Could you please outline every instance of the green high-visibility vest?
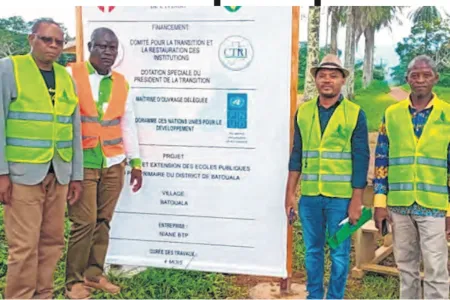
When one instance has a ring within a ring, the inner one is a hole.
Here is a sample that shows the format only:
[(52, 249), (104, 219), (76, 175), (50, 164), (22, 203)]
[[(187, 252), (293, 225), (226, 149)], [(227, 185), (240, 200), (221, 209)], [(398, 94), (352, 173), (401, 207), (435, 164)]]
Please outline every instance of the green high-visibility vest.
[(388, 198), (388, 206), (411, 206), (415, 201), (422, 206), (433, 209), (447, 210), (448, 206), (447, 167), (447, 156), (450, 139), (450, 105), (439, 99), (434, 94), (433, 107), (419, 140), (415, 135), (411, 115), (409, 111), (409, 98), (386, 109), (386, 132), (389, 139)]
[(309, 101), (300, 106), (298, 110), (297, 121), (301, 132), (303, 149), (302, 162), (301, 191), (302, 195), (316, 196), (321, 195), (329, 197), (351, 198), (353, 189), (351, 184), (352, 176), (351, 138), (357, 123), (360, 107), (346, 99), (343, 99), (334, 112), (323, 134), (321, 132), (317, 101)]
[(56, 84), (55, 99), (55, 104), (53, 105), (45, 82), (33, 58), (29, 55), (11, 56), (13, 64), (18, 95), (10, 104), (6, 124), (6, 158), (9, 162), (32, 163), (46, 163), (52, 159), (56, 150), (62, 159), (67, 162), (71, 161), (73, 156), (73, 134), (72, 117), (78, 102), (70, 76), (62, 65), (53, 63)]

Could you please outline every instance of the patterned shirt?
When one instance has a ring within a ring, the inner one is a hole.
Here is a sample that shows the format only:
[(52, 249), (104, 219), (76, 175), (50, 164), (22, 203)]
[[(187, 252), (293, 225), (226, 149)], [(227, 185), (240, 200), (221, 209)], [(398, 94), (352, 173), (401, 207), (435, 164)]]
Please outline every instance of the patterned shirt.
[[(375, 199), (379, 196), (384, 195), (385, 200), (388, 193), (388, 173), (389, 151), (389, 140), (386, 133), (385, 122), (385, 118), (384, 116), (380, 127), (375, 156), (375, 170), (374, 187)], [(390, 210), (396, 213), (406, 215), (444, 217), (447, 212), (441, 210), (425, 208), (416, 202), (412, 205), (407, 207), (401, 206), (389, 207)], [(413, 107), (409, 106), (415, 135), (419, 139), (424, 127), (433, 109), (432, 102), (423, 110), (419, 112)], [(449, 178), (448, 182), (449, 194), (449, 203), (450, 201), (450, 145), (449, 143), (448, 154), (448, 170)], [(382, 206), (375, 203), (375, 206)]]

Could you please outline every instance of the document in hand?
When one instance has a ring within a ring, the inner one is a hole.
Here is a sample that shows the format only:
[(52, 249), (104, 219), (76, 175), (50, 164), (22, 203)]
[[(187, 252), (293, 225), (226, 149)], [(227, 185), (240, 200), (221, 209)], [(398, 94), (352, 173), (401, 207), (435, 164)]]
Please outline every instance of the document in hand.
[(332, 249), (336, 248), (343, 242), (348, 238), (363, 225), (368, 221), (372, 219), (372, 209), (364, 207), (362, 209), (362, 214), (360, 218), (357, 223), (353, 225), (348, 222), (348, 218), (342, 221), (340, 225), (344, 224), (334, 235), (329, 237), (327, 242)]

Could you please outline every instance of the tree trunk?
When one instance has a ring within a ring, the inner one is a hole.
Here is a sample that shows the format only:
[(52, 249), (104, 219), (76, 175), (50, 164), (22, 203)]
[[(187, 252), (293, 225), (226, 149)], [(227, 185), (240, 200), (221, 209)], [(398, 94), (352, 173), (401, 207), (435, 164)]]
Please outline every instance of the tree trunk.
[(365, 37), (365, 54), (364, 58), (363, 77), (363, 88), (367, 88), (373, 80), (373, 63), (375, 46), (374, 44), (375, 28), (371, 27), (367, 27), (369, 28), (366, 28), (364, 33)]
[(325, 45), (326, 49), (328, 49), (329, 43), (328, 44), (329, 38), (328, 40), (329, 36), (329, 25), (330, 13), (327, 7), (326, 18), (326, 36)]
[(310, 70), (313, 66), (317, 66), (319, 63), (319, 55), (320, 51), (319, 46), (320, 15), (320, 14), (320, 7), (309, 7), (308, 26), (308, 51), (307, 64), (305, 72), (305, 79), (304, 98), (304, 102), (316, 98), (317, 94), (314, 77), (310, 74)]
[(344, 96), (351, 100), (354, 99), (354, 76), (355, 54), (355, 25), (354, 10), (355, 8), (350, 6), (347, 10), (347, 19), (346, 32), (345, 55), (345, 61), (344, 65), (350, 72), (343, 92)]
[(334, 7), (331, 14), (331, 31), (330, 36), (330, 53), (335, 55), (339, 54), (338, 53), (337, 37), (339, 28), (339, 23), (337, 7)]

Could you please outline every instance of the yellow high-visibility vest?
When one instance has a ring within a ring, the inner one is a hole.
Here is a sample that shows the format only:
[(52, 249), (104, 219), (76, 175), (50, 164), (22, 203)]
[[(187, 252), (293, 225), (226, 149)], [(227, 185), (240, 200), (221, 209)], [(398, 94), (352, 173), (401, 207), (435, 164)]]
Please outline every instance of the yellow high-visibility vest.
[(351, 184), (352, 178), (352, 165), (351, 142), (352, 135), (357, 123), (360, 110), (360, 107), (346, 99), (343, 99), (334, 112), (322, 136), (319, 117), (317, 101), (309, 101), (300, 106), (298, 110), (297, 121), (301, 132), (303, 149), (302, 160), (301, 193), (304, 195), (314, 196), (321, 195), (329, 197), (351, 198), (353, 189)]
[(434, 96), (432, 110), (419, 140), (415, 134), (409, 109), (410, 99), (404, 100), (386, 109), (386, 132), (389, 139), (388, 202), (388, 206), (411, 206), (415, 201), (422, 206), (433, 209), (447, 210), (448, 206), (447, 167), (447, 158), (450, 139), (450, 105)]
[(73, 134), (72, 117), (78, 102), (71, 78), (63, 66), (56, 63), (53, 64), (56, 85), (55, 98), (55, 104), (53, 105), (44, 80), (33, 58), (30, 54), (11, 57), (13, 63), (18, 95), (10, 104), (6, 124), (6, 158), (9, 162), (32, 163), (46, 163), (53, 158), (55, 149), (63, 160), (67, 162), (71, 161), (73, 156)]

